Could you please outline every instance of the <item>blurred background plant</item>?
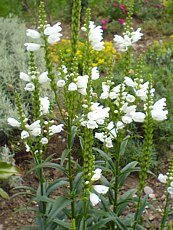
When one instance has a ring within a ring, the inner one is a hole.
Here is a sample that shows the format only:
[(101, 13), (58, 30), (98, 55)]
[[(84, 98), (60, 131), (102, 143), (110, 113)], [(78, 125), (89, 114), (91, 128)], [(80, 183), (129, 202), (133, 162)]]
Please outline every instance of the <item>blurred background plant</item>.
[(134, 6), (134, 16), (138, 19), (142, 21), (147, 20), (155, 19), (159, 19), (163, 17), (163, 15), (165, 12), (165, 7), (160, 0), (136, 0)]
[(6, 191), (4, 190), (8, 190), (8, 187), (12, 188), (20, 185), (21, 181), (21, 177), (19, 171), (19, 170), (15, 165), (14, 154), (11, 154), (10, 149), (6, 146), (4, 146), (0, 148), (0, 196), (6, 199), (9, 199), (9, 197)]

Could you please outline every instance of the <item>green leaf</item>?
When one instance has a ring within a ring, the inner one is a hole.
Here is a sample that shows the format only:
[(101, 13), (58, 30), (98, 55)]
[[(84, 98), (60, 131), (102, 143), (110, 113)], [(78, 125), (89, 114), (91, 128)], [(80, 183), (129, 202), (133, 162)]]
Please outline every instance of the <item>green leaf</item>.
[(79, 136), (80, 144), (82, 150), (83, 150), (84, 144), (84, 142), (83, 137)]
[(46, 192), (47, 196), (48, 196), (54, 191), (58, 188), (64, 186), (64, 185), (68, 185), (69, 184), (65, 179), (67, 178), (60, 178), (58, 179), (53, 182), (47, 187)]
[(114, 217), (110, 216), (112, 217), (109, 217), (102, 219), (96, 224), (91, 227), (90, 226), (90, 230), (102, 229), (101, 228), (103, 227), (109, 222), (114, 220)]
[(72, 150), (66, 149), (62, 152), (61, 159), (61, 163), (60, 164), (62, 167), (64, 163), (67, 158), (67, 156), (70, 154), (68, 153)]
[(21, 189), (28, 190), (34, 193), (36, 193), (36, 190), (33, 188), (29, 186), (16, 186), (18, 187), (13, 188), (18, 190)]
[(40, 202), (40, 201), (43, 202), (52, 203), (53, 204), (55, 202), (54, 199), (50, 198), (46, 197), (48, 196), (43, 196), (37, 195), (37, 201)]
[(137, 224), (136, 226), (136, 230), (145, 230), (147, 229), (141, 226), (142, 225)]
[(55, 217), (56, 219), (57, 214), (59, 214), (62, 210), (63, 209), (71, 203), (72, 202), (65, 197), (61, 196), (62, 197), (59, 197), (55, 200), (53, 200), (53, 205), (51, 210), (48, 214), (47, 212), (48, 218), (48, 222), (51, 222)]
[(108, 163), (109, 168), (113, 171), (115, 170), (115, 165), (111, 158), (111, 157), (108, 156), (108, 154), (101, 150), (97, 148), (94, 148), (92, 149), (99, 153), (102, 158)]
[(138, 219), (142, 216), (143, 212), (145, 209), (148, 197), (148, 195), (145, 195), (144, 198), (141, 199), (140, 206), (138, 213), (136, 213), (137, 216), (136, 221), (138, 221)]
[(59, 219), (55, 219), (52, 221), (58, 224), (58, 225), (66, 229), (70, 229), (70, 224)]
[(11, 164), (9, 164), (5, 162), (0, 162), (0, 180), (5, 180), (14, 175), (19, 175), (19, 169), (15, 166), (14, 166)]
[(77, 174), (74, 180), (74, 189), (77, 193), (78, 192), (82, 189), (83, 175), (83, 172), (81, 172)]
[(84, 219), (83, 217), (78, 228), (79, 230), (83, 230), (83, 224), (85, 220)]
[(140, 170), (138, 166), (137, 168), (136, 165), (139, 163), (136, 161), (132, 161), (134, 162), (131, 162), (128, 164), (122, 169), (121, 168), (120, 174), (118, 179), (119, 187), (121, 187), (124, 183), (126, 179), (130, 174), (131, 172), (135, 172)]
[(76, 135), (77, 131), (77, 128), (78, 130), (77, 126), (72, 126), (71, 129), (72, 136), (71, 141), (71, 146), (73, 146)]
[(122, 141), (120, 147), (120, 155), (124, 155), (127, 145), (128, 141), (128, 139), (126, 139)]
[(31, 167), (33, 168), (29, 170), (26, 174), (27, 175), (33, 171), (41, 168), (52, 168), (57, 169), (61, 172), (65, 174), (65, 170), (64, 167), (56, 163), (47, 162), (43, 162), (43, 163), (37, 165), (33, 167)]
[(8, 194), (1, 188), (0, 189), (0, 196), (3, 198), (8, 200), (10, 198)]
[(128, 205), (129, 203), (130, 201), (131, 203), (134, 193), (138, 190), (136, 189), (131, 189), (129, 190), (120, 196), (118, 200), (117, 207), (117, 214), (118, 216), (122, 214), (122, 213)]

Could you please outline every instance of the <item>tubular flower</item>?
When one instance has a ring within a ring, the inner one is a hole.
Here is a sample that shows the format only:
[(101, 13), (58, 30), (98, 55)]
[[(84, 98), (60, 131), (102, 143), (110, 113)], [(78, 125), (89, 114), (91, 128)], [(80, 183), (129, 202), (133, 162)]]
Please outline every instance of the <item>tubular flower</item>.
[(47, 26), (44, 31), (44, 34), (48, 36), (48, 43), (50, 43), (52, 45), (59, 41), (60, 41), (60, 37), (63, 35), (60, 33), (59, 33), (62, 29), (60, 25), (62, 24), (59, 22), (57, 23), (53, 26), (47, 25)]
[[(97, 51), (102, 51), (100, 50), (104, 49), (104, 42), (102, 41), (103, 39), (103, 31), (101, 26), (96, 26), (93, 21), (90, 21), (89, 28), (89, 36), (88, 38), (91, 44), (93, 49)], [(83, 31), (86, 31), (86, 28), (82, 28)]]
[(119, 51), (123, 52), (127, 51), (129, 47), (133, 45), (133, 43), (135, 43), (139, 40), (140, 40), (143, 35), (140, 31), (141, 31), (141, 28), (138, 28), (137, 30), (130, 33), (128, 32), (125, 33), (124, 36), (116, 35), (114, 36), (114, 40), (116, 43)]
[(34, 39), (39, 39), (40, 37), (40, 33), (37, 31), (32, 29), (28, 29), (26, 30), (26, 34), (29, 38), (30, 37)]

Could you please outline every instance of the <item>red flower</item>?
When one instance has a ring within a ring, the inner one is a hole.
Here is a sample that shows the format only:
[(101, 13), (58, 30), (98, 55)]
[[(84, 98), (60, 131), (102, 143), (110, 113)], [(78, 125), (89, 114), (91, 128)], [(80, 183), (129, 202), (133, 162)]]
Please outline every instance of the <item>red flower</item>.
[(107, 26), (103, 25), (102, 24), (102, 29), (105, 30), (107, 30)]
[(122, 10), (126, 10), (126, 7), (124, 5), (120, 4), (119, 8)]
[(125, 19), (120, 18), (119, 17), (118, 22), (123, 25), (125, 23)]
[(118, 3), (114, 3), (113, 5), (114, 7), (118, 7)]
[(104, 25), (108, 23), (109, 21), (109, 19), (103, 19), (102, 21), (101, 19), (101, 24)]

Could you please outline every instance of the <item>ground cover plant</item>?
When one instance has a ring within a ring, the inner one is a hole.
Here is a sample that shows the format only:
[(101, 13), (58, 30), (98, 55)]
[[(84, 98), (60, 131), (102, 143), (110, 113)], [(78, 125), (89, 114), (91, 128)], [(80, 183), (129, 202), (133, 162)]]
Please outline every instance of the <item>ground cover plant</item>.
[[(33, 161), (33, 166), (28, 173), (34, 173), (38, 181), (37, 187), (23, 185), (18, 187), (21, 191), (17, 195), (27, 194), (36, 205), (26, 208), (26, 210), (34, 211), (36, 220), (28, 229), (84, 229), (145, 229), (148, 222), (144, 217), (144, 213), (149, 203), (149, 198), (154, 197), (152, 189), (146, 186), (150, 168), (153, 141), (154, 129), (168, 118), (168, 112), (166, 105), (166, 98), (155, 91), (155, 82), (150, 68), (145, 76), (143, 72), (144, 67), (142, 57), (132, 59), (133, 46), (144, 36), (140, 28), (132, 29), (132, 16), (134, 12), (134, 4), (132, 0), (128, 4), (126, 22), (122, 36), (115, 34), (113, 41), (115, 47), (103, 41), (103, 29), (92, 21), (90, 8), (86, 9), (85, 21), (81, 23), (81, 0), (74, 0), (72, 13), (71, 40), (62, 40), (63, 30), (59, 21), (51, 26), (47, 22), (44, 2), (40, 1), (38, 29), (26, 29), (27, 40), (24, 44), (28, 61), (28, 70), (24, 68), (20, 70), (19, 78), (23, 84), (23, 90), (15, 93), (15, 104), (19, 117), (10, 117), (6, 120), (10, 126), (18, 130), (21, 140), (25, 146), (26, 152), (30, 153)], [(162, 218), (159, 224), (161, 230), (169, 227), (170, 203), (171, 195), (173, 194), (172, 169), (173, 160), (171, 157), (167, 174), (158, 174), (158, 180), (165, 185), (166, 202), (163, 207)], [(58, 158), (54, 155), (46, 155), (49, 143), (54, 135), (65, 135), (66, 147)], [(127, 150), (128, 142), (134, 138), (141, 143), (138, 161), (134, 160), (122, 166), (121, 162), (123, 158), (127, 157)], [(123, 186), (129, 175), (135, 172), (139, 174), (139, 182), (137, 188), (131, 188), (124, 191)], [(56, 178), (48, 177), (46, 173), (47, 168), (59, 171)], [(44, 59), (45, 66), (38, 68), (35, 59), (36, 54)], [(153, 60), (151, 51), (148, 56), (149, 62)], [(122, 69), (117, 69), (119, 77), (115, 74), (116, 66)]]

